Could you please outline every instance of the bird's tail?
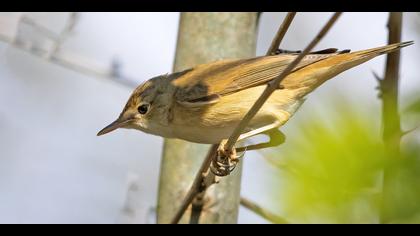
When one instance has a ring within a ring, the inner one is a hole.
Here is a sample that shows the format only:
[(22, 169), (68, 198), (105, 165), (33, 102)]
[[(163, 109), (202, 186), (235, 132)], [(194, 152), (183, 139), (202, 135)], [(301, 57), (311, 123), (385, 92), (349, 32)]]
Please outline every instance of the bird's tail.
[(364, 50), (354, 52), (348, 54), (353, 54), (358, 55), (361, 57), (367, 57), (370, 59), (372, 58), (380, 55), (389, 53), (400, 49), (401, 48), (412, 45), (415, 42), (411, 41), (407, 41), (407, 42), (396, 43), (380, 47)]
[(361, 64), (377, 56), (393, 52), (402, 48), (413, 44), (412, 40), (407, 42), (397, 43), (375, 48), (364, 50), (348, 53), (340, 53), (309, 65), (293, 73), (285, 79), (282, 83), (286, 88), (296, 88), (296, 96), (302, 98), (306, 95), (311, 92), (323, 83), (344, 71)]

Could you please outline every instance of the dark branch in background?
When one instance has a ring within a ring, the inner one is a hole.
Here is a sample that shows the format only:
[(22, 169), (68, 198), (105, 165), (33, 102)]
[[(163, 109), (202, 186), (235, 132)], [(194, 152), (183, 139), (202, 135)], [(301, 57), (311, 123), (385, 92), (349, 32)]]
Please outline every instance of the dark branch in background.
[[(402, 132), (401, 130), (400, 117), (398, 107), (399, 74), (400, 60), (400, 51), (398, 50), (387, 55), (385, 72), (385, 76), (383, 80), (379, 80), (380, 84), (380, 89), (382, 101), (382, 115), (383, 135), (383, 139), (388, 150), (392, 152), (393, 155), (398, 155), (400, 147), (400, 140)], [(402, 16), (402, 12), (391, 12), (389, 16), (388, 27), (389, 31), (388, 44), (397, 43), (401, 41)]]
[(282, 217), (279, 216), (274, 214), (271, 212), (263, 208), (257, 204), (245, 198), (241, 197), (240, 202), (241, 205), (249, 210), (250, 210), (263, 218), (273, 223), (278, 224), (288, 224), (289, 222)]
[[(387, 153), (383, 175), (383, 180), (382, 199), (380, 211), (380, 223), (389, 222), (391, 215), (391, 209), (389, 204), (392, 199), (392, 187), (390, 184), (395, 171), (397, 171), (395, 165), (390, 165), (390, 162), (395, 161), (399, 161), (400, 153), (400, 143), (403, 133), (401, 129), (400, 118), (398, 106), (399, 75), (400, 59), (400, 51), (395, 51), (387, 55), (385, 71), (385, 76), (382, 80), (377, 74), (375, 76), (379, 83), (380, 97), (382, 100), (382, 117), (383, 139)], [(391, 44), (401, 42), (402, 18), (402, 12), (390, 12), (389, 16), (388, 25), (389, 34), (388, 37), (388, 44)]]
[[(224, 148), (227, 150), (231, 150), (234, 146), (243, 130), (248, 124), (272, 93), (273, 93), (280, 83), (293, 69), (316, 45), (325, 35), (333, 25), (341, 14), (337, 12), (332, 17), (305, 49), (279, 76), (269, 83), (264, 91), (237, 127), (229, 138)], [(212, 172), (209, 169), (211, 162), (217, 158), (216, 151), (210, 151), (203, 164), (202, 169), (206, 170), (198, 173), (194, 181), (193, 185), (190, 189), (186, 197), (183, 201), (182, 206), (177, 213), (171, 222), (172, 223), (178, 223), (180, 219), (196, 195), (204, 192), (212, 184), (216, 182), (216, 178)], [(211, 150), (214, 150), (215, 145), (213, 145)], [(288, 24), (282, 24), (286, 26)], [(205, 188), (200, 190), (199, 188)], [(202, 184), (197, 184), (198, 182)]]
[(274, 55), (277, 49), (279, 49), (280, 44), (282, 41), (296, 14), (296, 12), (289, 12), (284, 20), (276, 34), (276, 35), (271, 44), (266, 54), (267, 56), (272, 55)]

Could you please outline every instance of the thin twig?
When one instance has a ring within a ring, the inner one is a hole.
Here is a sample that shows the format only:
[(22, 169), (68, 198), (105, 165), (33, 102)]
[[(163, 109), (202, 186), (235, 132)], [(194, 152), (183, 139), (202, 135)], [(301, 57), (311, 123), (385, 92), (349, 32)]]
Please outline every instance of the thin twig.
[(285, 219), (263, 208), (254, 202), (251, 201), (243, 197), (241, 197), (240, 202), (241, 205), (260, 216), (265, 219), (273, 223), (278, 224), (289, 224), (289, 222)]
[(203, 192), (198, 193), (195, 197), (191, 205), (191, 209), (190, 224), (198, 224), (200, 219), (201, 214), (204, 207), (204, 198), (206, 193), (206, 189), (204, 189)]
[[(11, 37), (0, 32), (0, 41), (7, 43), (17, 49), (19, 49), (45, 60), (50, 63), (55, 64), (82, 74), (110, 80), (131, 88), (138, 87), (136, 82), (123, 76), (117, 77), (113, 76), (112, 68), (107, 68), (100, 66), (98, 62), (88, 61), (90, 63), (86, 63), (86, 59), (76, 55), (70, 54), (66, 52), (60, 52), (57, 50), (59, 46), (60, 36), (56, 34), (30, 18), (23, 16), (21, 18), (21, 24), (24, 23), (32, 27), (41, 34), (55, 43), (55, 46), (48, 50), (44, 48), (32, 45), (20, 40), (17, 40), (17, 37)], [(62, 39), (64, 39), (67, 35), (75, 26), (77, 16), (72, 16), (64, 29), (64, 34)]]
[(243, 130), (247, 127), (252, 118), (256, 115), (259, 110), (270, 96), (278, 87), (280, 83), (298, 64), (316, 45), (325, 35), (337, 20), (341, 14), (341, 12), (336, 12), (330, 19), (317, 35), (303, 51), (297, 58), (296, 57), (279, 76), (270, 82), (268, 84), (266, 88), (261, 95), (248, 112), (237, 126), (228, 140), (225, 147), (226, 150), (231, 150), (234, 146)]
[(69, 36), (73, 31), (75, 27), (77, 24), (79, 17), (79, 13), (75, 12), (71, 12), (67, 21), (63, 29), (58, 35), (58, 37), (49, 53), (49, 57), (53, 55), (59, 51), (61, 46), (63, 43)]
[(207, 189), (202, 189), (204, 178), (214, 178), (214, 176), (209, 170), (210, 165), (213, 157), (217, 151), (218, 145), (212, 145), (208, 152), (206, 157), (195, 178), (193, 183), (183, 201), (179, 209), (174, 217), (171, 222), (171, 224), (175, 224), (179, 222), (185, 212), (194, 199), (197, 194), (201, 192), (206, 190)]
[(44, 36), (54, 41), (57, 41), (59, 37), (57, 34), (52, 31), (41, 24), (38, 23), (34, 20), (25, 15), (23, 15), (20, 19), (19, 25), (20, 24), (26, 24), (30, 26), (38, 32)]
[(289, 12), (281, 25), (278, 30), (275, 37), (272, 42), (266, 54), (267, 56), (272, 55), (274, 54), (279, 47), (286, 33), (296, 14), (296, 12)]
[[(308, 54), (323, 37), (332, 26), (341, 14), (342, 13), (335, 13), (309, 45), (305, 49), (276, 79), (269, 83), (267, 87), (234, 131), (230, 137), (226, 146), (225, 146), (227, 150), (231, 150), (237, 141), (239, 136), (250, 121), (255, 115), (265, 102), (278, 86), (283, 78), (287, 76), (298, 63), (302, 60), (304, 56)], [(207, 187), (211, 185), (209, 183), (201, 192), (200, 189), (204, 182), (210, 183), (214, 183), (214, 176), (209, 169), (211, 163), (216, 157), (218, 145), (213, 145), (202, 165), (190, 189), (171, 223), (174, 224), (178, 223), (197, 194), (205, 191)], [(204, 173), (208, 174), (203, 178)]]
[(420, 124), (418, 125), (415, 126), (415, 127), (405, 131), (402, 131), (401, 136), (404, 136), (413, 132), (419, 129), (420, 128)]

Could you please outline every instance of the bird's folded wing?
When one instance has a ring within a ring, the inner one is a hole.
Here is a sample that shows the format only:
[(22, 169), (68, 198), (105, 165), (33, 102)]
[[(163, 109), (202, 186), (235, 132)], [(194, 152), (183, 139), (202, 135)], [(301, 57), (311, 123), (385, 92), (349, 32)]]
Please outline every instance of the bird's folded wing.
[[(173, 80), (172, 84), (177, 88), (176, 99), (179, 103), (184, 104), (199, 102), (200, 105), (206, 105), (207, 99), (211, 105), (215, 102), (215, 98), (223, 96), (243, 90), (248, 88), (262, 85), (267, 83), (282, 73), (285, 69), (297, 56), (297, 54), (280, 54), (282, 55), (257, 57), (249, 59), (229, 60), (224, 60), (206, 64), (200, 65), (196, 67), (179, 77)], [(309, 54), (295, 67), (294, 71), (313, 63), (337, 54), (338, 53), (331, 53), (329, 54)]]

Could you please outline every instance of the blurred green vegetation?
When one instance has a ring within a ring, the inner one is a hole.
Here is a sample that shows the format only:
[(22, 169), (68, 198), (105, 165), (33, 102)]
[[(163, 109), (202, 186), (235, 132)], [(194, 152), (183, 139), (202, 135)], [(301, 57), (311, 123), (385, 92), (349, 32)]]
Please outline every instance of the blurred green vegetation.
[[(388, 156), (381, 141), (380, 126), (381, 121), (367, 112), (361, 112), (356, 105), (339, 98), (329, 109), (320, 113), (311, 113), (310, 119), (306, 118), (290, 121), (287, 133), (287, 140), (285, 144), (270, 151), (265, 151), (265, 155), (270, 163), (276, 167), (276, 186), (273, 190), (272, 199), (278, 207), (278, 213), (292, 223), (376, 223), (381, 222), (380, 217), (381, 213), (385, 208), (386, 223), (420, 223), (420, 150), (417, 130), (403, 137), (401, 157)], [(415, 120), (420, 121), (420, 98), (406, 108), (401, 116), (417, 116)], [(387, 196), (382, 196), (384, 168), (388, 170), (386, 180)]]

